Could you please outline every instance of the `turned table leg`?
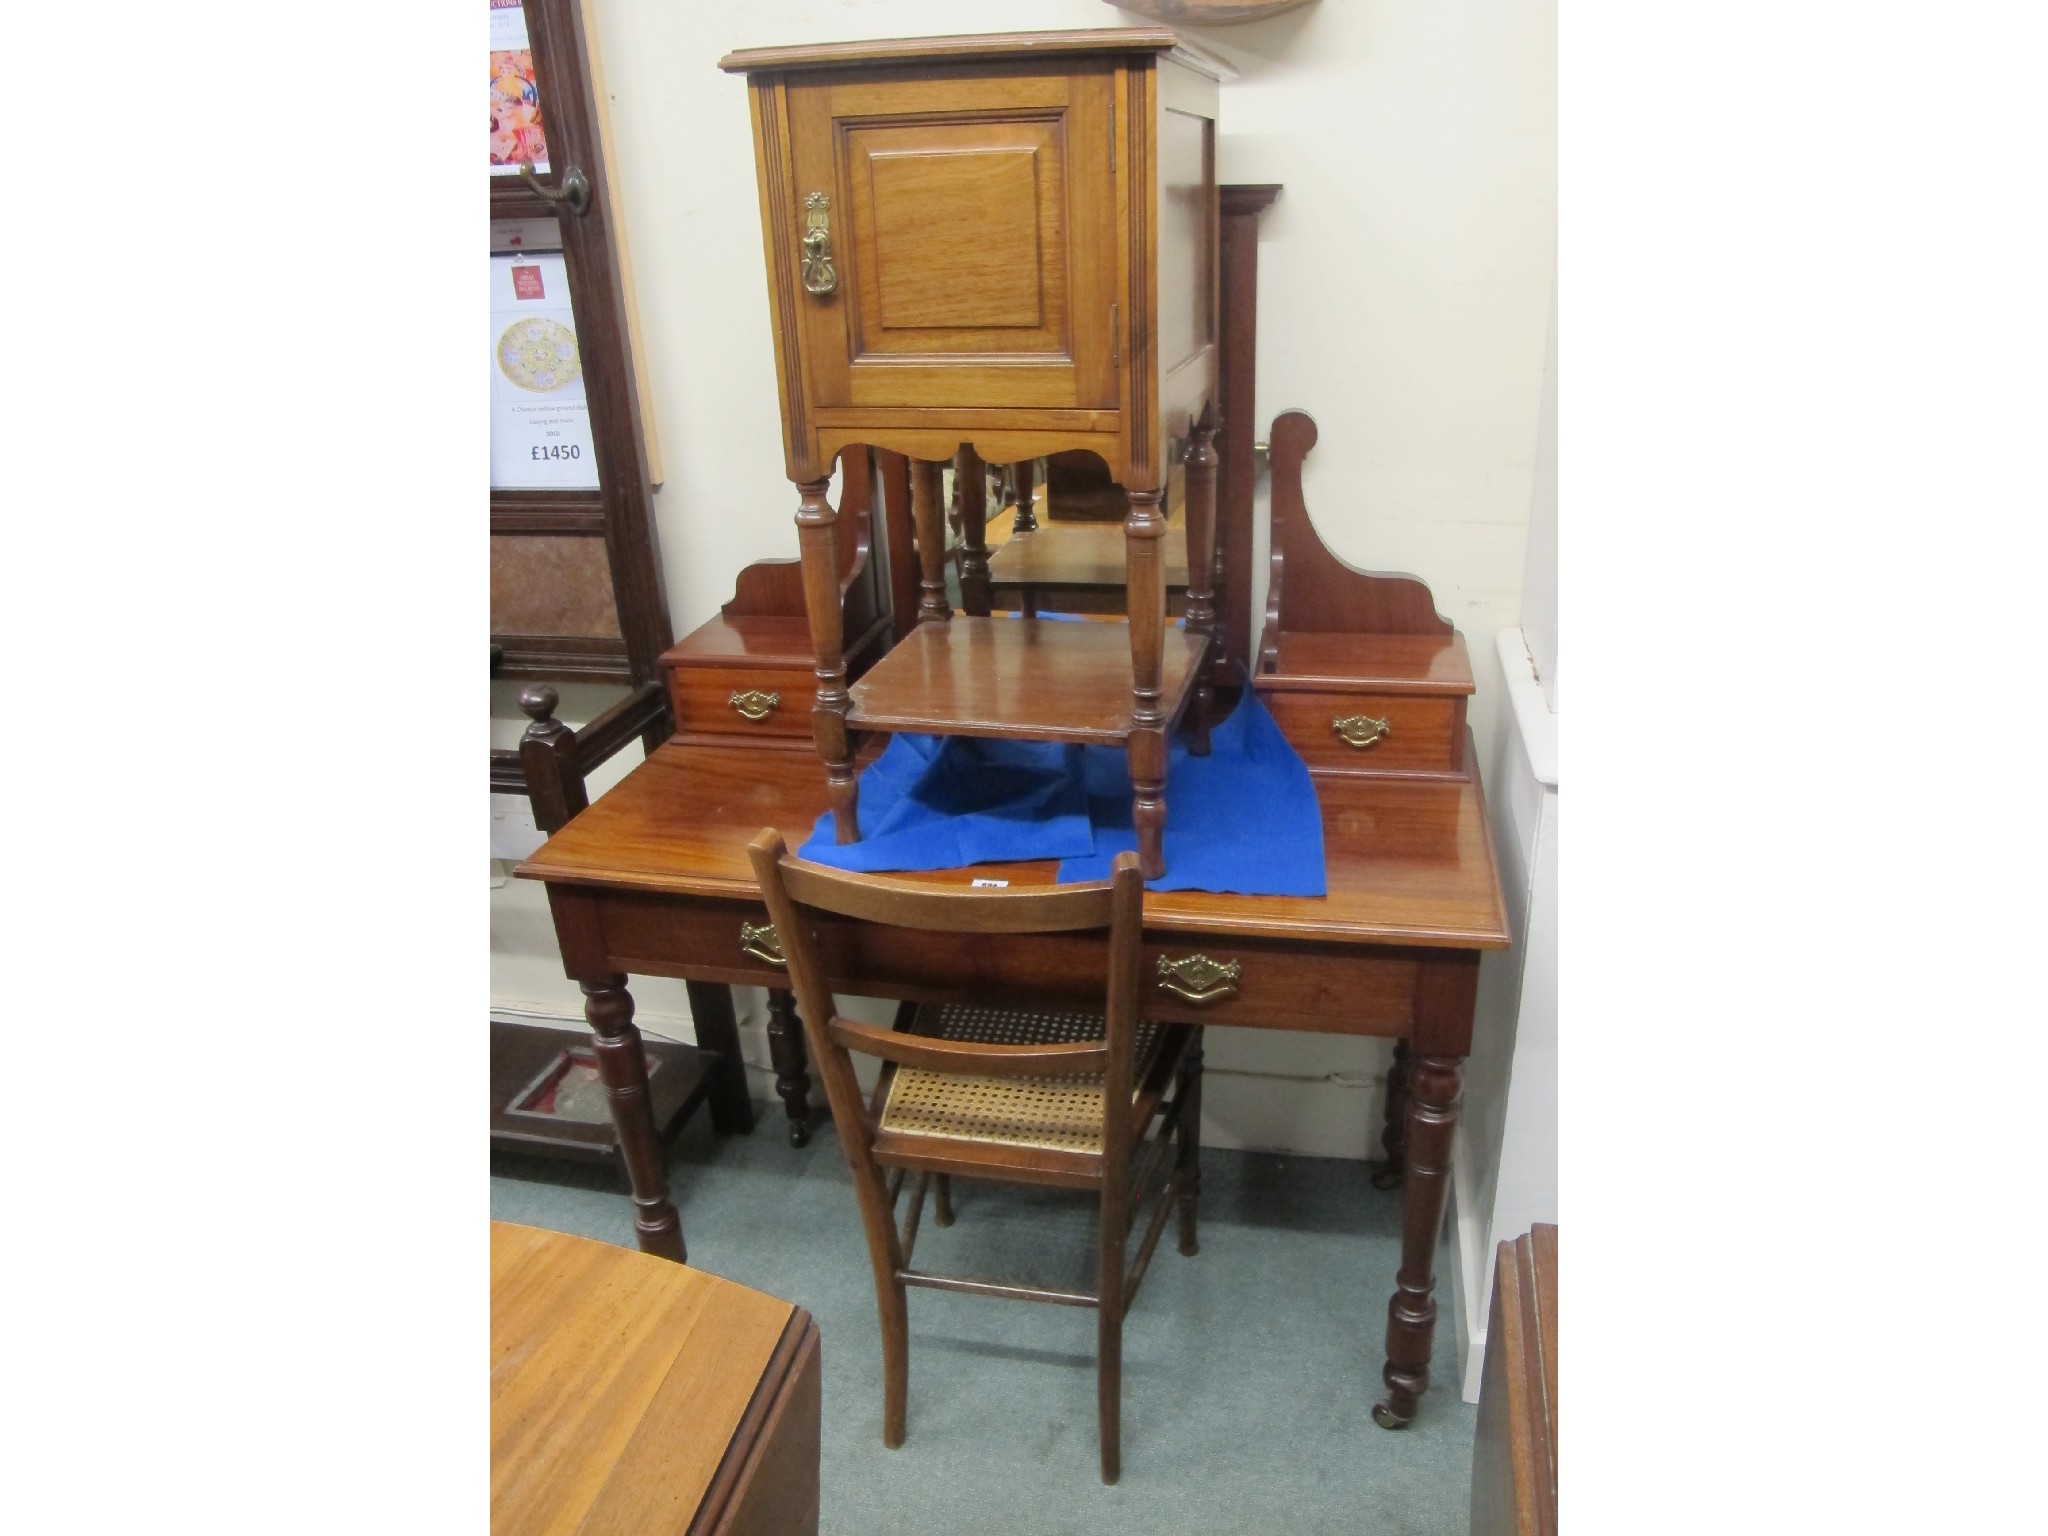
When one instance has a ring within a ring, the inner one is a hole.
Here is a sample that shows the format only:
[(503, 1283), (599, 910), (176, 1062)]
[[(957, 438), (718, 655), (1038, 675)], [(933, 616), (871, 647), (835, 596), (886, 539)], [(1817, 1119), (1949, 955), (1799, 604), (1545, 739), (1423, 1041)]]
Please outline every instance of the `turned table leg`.
[(792, 1147), (806, 1147), (811, 1137), (811, 1109), (808, 1099), (810, 1084), (802, 1023), (792, 992), (772, 988), (768, 994), (768, 1038), (771, 1060), (776, 1072), (776, 1087), (789, 1119), (789, 1137)]
[(1209, 730), (1214, 701), (1212, 662), (1219, 645), (1216, 633), (1215, 580), (1215, 521), (1218, 457), (1214, 448), (1214, 428), (1205, 424), (1191, 430), (1185, 468), (1187, 591), (1185, 618), (1187, 633), (1203, 636), (1204, 650), (1197, 663), (1199, 678), (1190, 708), (1192, 714), (1189, 750), (1196, 757), (1210, 754)]
[(1168, 524), (1161, 511), (1162, 489), (1129, 491), (1130, 510), (1125, 524), (1128, 616), (1133, 678), (1132, 730), (1128, 742), (1129, 769), (1134, 791), (1133, 817), (1143, 878), (1156, 879), (1164, 874), (1163, 834), (1166, 821), (1165, 785), (1167, 762), (1165, 731), (1167, 721), (1161, 698), (1165, 611), (1164, 575), (1161, 545)]
[(1019, 534), (1036, 531), (1038, 526), (1035, 514), (1035, 461), (1025, 460), (1012, 466), (1012, 478), (1016, 509), (1012, 531)]
[(913, 459), (910, 464), (912, 507), (920, 577), (917, 615), (919, 622), (949, 622), (952, 612), (944, 582), (945, 536), (941, 463)]
[(1436, 1320), (1434, 1263), (1448, 1197), (1452, 1138), (1456, 1123), (1463, 1060), (1459, 1057), (1419, 1056), (1412, 1062), (1402, 1192), (1402, 1251), (1395, 1292), (1389, 1302), (1384, 1379), (1388, 1396), (1372, 1408), (1375, 1422), (1384, 1429), (1399, 1429), (1412, 1420), (1428, 1383)]
[(1386, 1157), (1384, 1163), (1370, 1177), (1376, 1189), (1390, 1190), (1401, 1186), (1405, 1151), (1406, 1118), (1412, 1060), (1409, 1041), (1402, 1039), (1396, 1041), (1388, 1075), (1382, 1142)]
[(1183, 1100), (1179, 1113), (1177, 1164), (1183, 1180), (1179, 1201), (1179, 1252), (1193, 1257), (1199, 1250), (1197, 1221), (1200, 1190), (1200, 1129), (1204, 1031), (1202, 1026), (1193, 1026), (1180, 1069), (1180, 1090)]
[(709, 1113), (715, 1130), (724, 1134), (747, 1133), (753, 1129), (755, 1117), (747, 1082), (730, 986), (689, 980), (686, 986), (698, 1046), (718, 1054), (721, 1063), (708, 1095)]
[(846, 721), (851, 702), (847, 682), (837, 560), (836, 529), (837, 513), (827, 499), (828, 479), (799, 483), (800, 503), (797, 515), (802, 575), (809, 630), (815, 655), (818, 686), (812, 714), (814, 742), (825, 765), (828, 795), (834, 818), (835, 841), (840, 844), (859, 842), (858, 791)]
[(988, 617), (992, 609), (986, 538), (987, 500), (987, 467), (971, 447), (963, 446), (956, 453), (954, 464), (955, 484), (960, 513), (961, 541), (960, 578), (963, 610), (970, 616)]
[(623, 975), (612, 975), (602, 982), (582, 982), (586, 1016), (595, 1036), (595, 1053), (636, 1208), (636, 1236), (641, 1251), (685, 1263), (686, 1253), (679, 1215), (669, 1197), (662, 1153), (653, 1116), (641, 1035), (632, 1022), (634, 1006)]

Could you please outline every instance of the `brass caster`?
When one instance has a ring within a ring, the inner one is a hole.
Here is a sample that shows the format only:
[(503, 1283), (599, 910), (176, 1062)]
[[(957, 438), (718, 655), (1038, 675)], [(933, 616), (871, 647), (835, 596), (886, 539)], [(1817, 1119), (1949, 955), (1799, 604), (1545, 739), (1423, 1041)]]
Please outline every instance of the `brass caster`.
[(1375, 1403), (1372, 1412), (1372, 1416), (1375, 1423), (1384, 1430), (1393, 1431), (1407, 1427), (1412, 1421), (1413, 1415), (1403, 1416), (1396, 1414), (1386, 1402)]

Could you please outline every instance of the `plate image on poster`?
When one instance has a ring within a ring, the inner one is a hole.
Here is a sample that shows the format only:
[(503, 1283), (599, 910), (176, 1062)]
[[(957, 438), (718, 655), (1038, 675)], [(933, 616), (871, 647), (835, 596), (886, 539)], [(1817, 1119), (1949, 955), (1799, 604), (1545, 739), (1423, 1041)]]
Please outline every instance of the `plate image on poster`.
[(490, 173), (494, 176), (517, 175), (520, 163), (530, 160), (538, 173), (548, 171), (547, 152), (541, 120), (538, 93), (521, 0), (490, 0)]
[(537, 394), (555, 393), (577, 382), (581, 376), (580, 356), (573, 330), (551, 317), (531, 316), (516, 321), (501, 333), (495, 350), (499, 371), (516, 386)]
[(599, 482), (585, 388), (563, 258), (557, 253), (494, 254), (490, 259), (491, 485), (493, 489), (598, 489)]

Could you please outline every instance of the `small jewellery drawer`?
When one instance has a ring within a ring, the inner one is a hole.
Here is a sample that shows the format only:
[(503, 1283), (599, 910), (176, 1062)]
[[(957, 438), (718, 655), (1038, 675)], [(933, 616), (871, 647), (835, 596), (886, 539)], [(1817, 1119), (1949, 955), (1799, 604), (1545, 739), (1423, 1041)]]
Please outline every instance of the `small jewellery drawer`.
[(670, 668), (669, 680), (676, 730), (683, 734), (810, 738), (815, 681), (809, 669), (790, 668), (679, 666)]
[(1465, 698), (1422, 694), (1260, 689), (1261, 698), (1281, 730), (1312, 771), (1369, 775), (1465, 777)]

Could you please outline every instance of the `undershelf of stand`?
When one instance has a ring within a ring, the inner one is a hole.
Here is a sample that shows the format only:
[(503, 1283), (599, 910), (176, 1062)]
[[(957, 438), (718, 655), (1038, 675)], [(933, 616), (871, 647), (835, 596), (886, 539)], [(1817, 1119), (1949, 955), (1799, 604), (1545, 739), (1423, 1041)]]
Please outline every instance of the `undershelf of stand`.
[[(852, 687), (848, 727), (861, 730), (1070, 742), (1123, 747), (1131, 734), (1132, 685), (1129, 626), (1121, 621), (1053, 621), (955, 616), (949, 623), (921, 623)], [(1203, 638), (1172, 626), (1165, 633), (1160, 699), (1169, 723), (1178, 718), (1196, 682)]]
[[(1014, 533), (989, 555), (989, 577), (993, 586), (1106, 586), (1122, 591), (1126, 581), (1125, 536), (1122, 524), (1047, 521), (1031, 532)], [(1178, 517), (1171, 521), (1163, 545), (1165, 584), (1170, 589), (1184, 589), (1188, 584), (1185, 525)]]

